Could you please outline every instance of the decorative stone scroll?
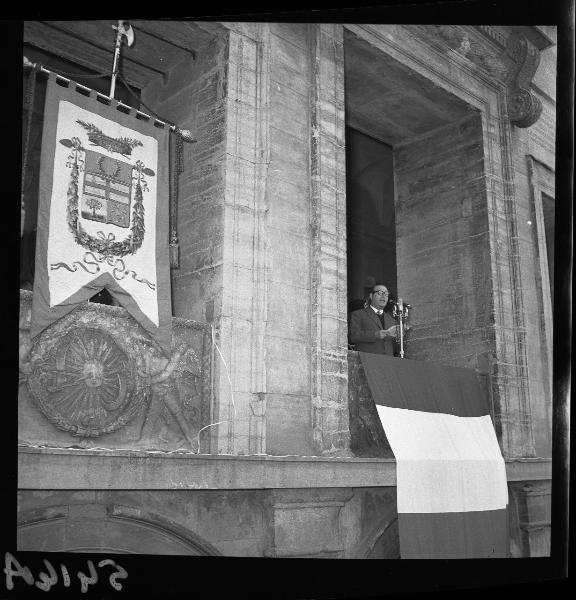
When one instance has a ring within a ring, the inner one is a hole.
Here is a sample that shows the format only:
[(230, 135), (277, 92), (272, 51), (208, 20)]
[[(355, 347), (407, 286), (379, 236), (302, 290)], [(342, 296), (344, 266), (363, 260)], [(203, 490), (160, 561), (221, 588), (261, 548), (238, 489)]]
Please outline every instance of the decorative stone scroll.
[(447, 48), (464, 58), (494, 79), (505, 83), (509, 119), (516, 126), (522, 128), (530, 127), (539, 119), (542, 112), (542, 102), (530, 89), (531, 83), (540, 62), (540, 50), (523, 35), (508, 31), (504, 28), (487, 26), (469, 27), (458, 25), (419, 25), (406, 27), (413, 33), (428, 40), (433, 46)]
[(517, 126), (523, 128), (530, 127), (538, 120), (542, 112), (542, 104), (540, 100), (529, 88), (540, 61), (540, 51), (524, 37), (517, 35), (512, 35), (507, 40), (506, 47), (508, 54), (512, 57), (515, 67), (510, 76), (507, 96), (508, 102), (508, 113), (511, 122)]

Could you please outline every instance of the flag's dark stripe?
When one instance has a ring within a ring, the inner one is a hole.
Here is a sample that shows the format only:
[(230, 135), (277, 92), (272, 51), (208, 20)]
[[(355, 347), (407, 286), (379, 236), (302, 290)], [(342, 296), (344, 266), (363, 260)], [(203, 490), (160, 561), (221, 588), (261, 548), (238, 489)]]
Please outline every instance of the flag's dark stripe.
[(379, 404), (396, 408), (402, 408), (420, 411), (443, 413), (466, 417), (474, 417), (490, 414), (487, 396), (480, 384), (474, 370), (390, 357), (392, 356), (359, 352), (366, 376), (374, 401)]
[(509, 557), (507, 509), (489, 511), (445, 513), (399, 513), (399, 530), (401, 558), (418, 559), (501, 558)]

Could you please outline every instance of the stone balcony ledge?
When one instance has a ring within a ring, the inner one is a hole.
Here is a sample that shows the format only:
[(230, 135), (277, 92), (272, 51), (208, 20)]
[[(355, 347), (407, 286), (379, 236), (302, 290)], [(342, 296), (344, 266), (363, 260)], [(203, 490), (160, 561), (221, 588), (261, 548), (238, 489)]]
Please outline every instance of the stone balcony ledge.
[[(147, 490), (170, 489), (261, 489), (347, 487), (387, 487), (396, 485), (396, 473), (395, 460), (391, 458), (360, 458), (255, 455), (245, 456), (194, 454), (187, 452), (156, 452), (89, 449), (91, 450), (20, 447), (18, 455), (18, 489), (47, 489), (142, 489)], [(551, 480), (551, 459), (513, 459), (505, 461), (508, 481)]]

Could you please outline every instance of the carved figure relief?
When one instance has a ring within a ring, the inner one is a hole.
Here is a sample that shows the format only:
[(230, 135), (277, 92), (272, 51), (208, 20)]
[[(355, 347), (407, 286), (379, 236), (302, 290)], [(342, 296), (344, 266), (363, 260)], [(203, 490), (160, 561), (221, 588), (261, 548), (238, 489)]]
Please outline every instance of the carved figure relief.
[(147, 394), (147, 406), (138, 442), (142, 446), (150, 445), (147, 440), (159, 438), (161, 442), (168, 443), (175, 441), (196, 450), (198, 445), (196, 435), (200, 426), (201, 416), (200, 412), (201, 394), (198, 388), (201, 369), (199, 361), (194, 351), (184, 342), (177, 346), (169, 360), (163, 356), (157, 357), (151, 354), (144, 355), (144, 369), (139, 369), (138, 373), (145, 383)]
[(27, 381), (28, 389), (41, 412), (56, 426), (75, 435), (87, 437), (96, 437), (120, 428), (133, 418), (140, 409), (143, 401), (143, 395), (136, 390), (136, 366), (109, 334), (98, 328), (79, 328), (71, 331), (56, 340), (53, 346), (36, 361), (31, 361)]

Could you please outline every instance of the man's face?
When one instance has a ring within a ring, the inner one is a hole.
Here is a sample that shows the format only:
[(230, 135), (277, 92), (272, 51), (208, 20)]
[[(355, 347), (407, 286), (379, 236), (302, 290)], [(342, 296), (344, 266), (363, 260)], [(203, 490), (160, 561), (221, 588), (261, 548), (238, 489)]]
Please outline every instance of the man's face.
[(389, 293), (386, 287), (382, 285), (377, 285), (374, 289), (370, 296), (370, 301), (371, 305), (378, 309), (384, 309), (388, 302)]

